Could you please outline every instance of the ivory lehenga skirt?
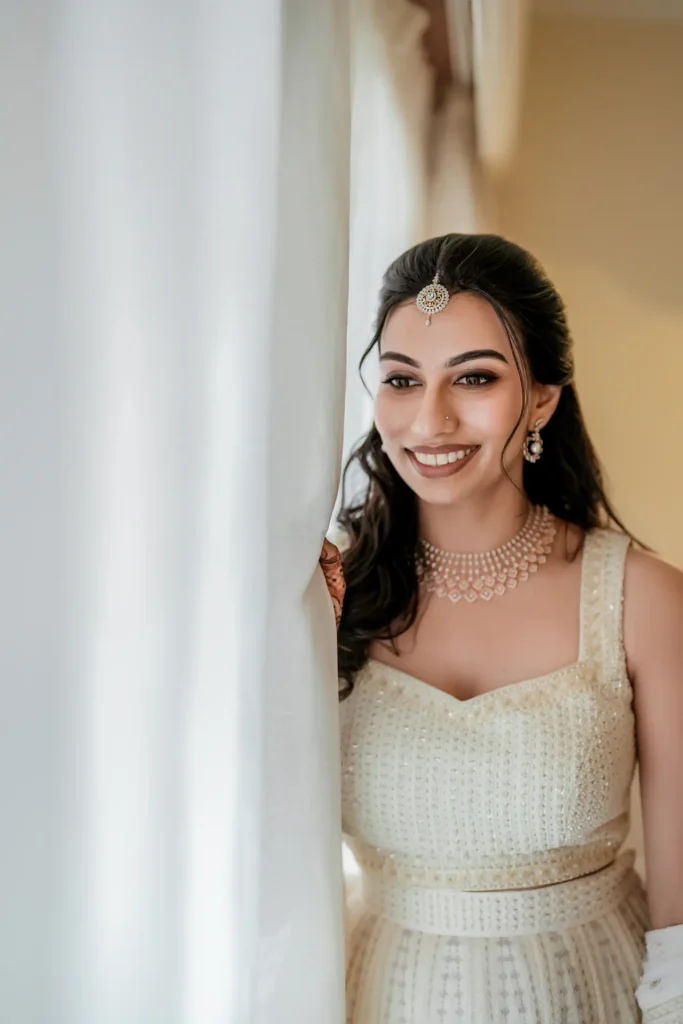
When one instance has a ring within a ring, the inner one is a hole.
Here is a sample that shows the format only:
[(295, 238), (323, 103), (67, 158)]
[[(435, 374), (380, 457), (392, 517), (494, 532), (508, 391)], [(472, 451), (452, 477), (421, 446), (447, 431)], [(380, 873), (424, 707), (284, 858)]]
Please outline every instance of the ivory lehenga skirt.
[(641, 1019), (634, 995), (641, 974), (647, 916), (645, 893), (629, 853), (622, 854), (612, 865), (590, 876), (531, 890), (500, 892), (473, 892), (405, 886), (368, 871), (362, 874), (356, 912), (351, 914), (347, 943), (347, 1024), (608, 1024), (634, 1024)]

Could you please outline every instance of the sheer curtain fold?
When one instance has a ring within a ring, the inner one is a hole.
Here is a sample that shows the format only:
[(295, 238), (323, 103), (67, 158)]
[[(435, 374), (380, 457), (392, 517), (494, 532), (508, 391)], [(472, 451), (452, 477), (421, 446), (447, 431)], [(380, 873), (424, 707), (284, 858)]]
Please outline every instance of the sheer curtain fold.
[[(382, 274), (393, 258), (418, 240), (423, 230), (426, 206), (427, 146), (434, 77), (424, 55), (421, 39), (428, 20), (425, 11), (406, 0), (351, 0), (352, 105), (349, 310), (347, 341), (347, 380), (344, 437), (344, 459), (371, 421), (371, 401), (358, 377), (358, 362), (371, 337)], [(375, 384), (371, 360), (365, 371), (369, 386)], [(350, 481), (351, 492), (363, 482), (356, 477)]]
[[(522, 97), (526, 49), (531, 13), (531, 0), (472, 0), (471, 10), (472, 28), (472, 77), (474, 88), (474, 105), (478, 153), (483, 165), (490, 174), (500, 177), (505, 174), (514, 156)], [(455, 7), (459, 0), (446, 0)]]
[(4, 148), (0, 194), (5, 232), (2, 288), (2, 573), (4, 714), (2, 729), (3, 843), (0, 1016), (26, 1024), (240, 1024), (344, 1020), (334, 621), (317, 560), (337, 485), (342, 423), (347, 273), (349, 129), (348, 10), (339, 0), (258, 0), (245, 4), (57, 0), (41, 3), (2, 6)]

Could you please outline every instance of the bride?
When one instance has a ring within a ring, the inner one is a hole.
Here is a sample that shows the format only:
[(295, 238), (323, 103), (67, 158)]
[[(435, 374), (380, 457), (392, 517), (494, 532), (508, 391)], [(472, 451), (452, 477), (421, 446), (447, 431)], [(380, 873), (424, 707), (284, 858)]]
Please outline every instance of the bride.
[[(449, 235), (422, 243), (396, 259), (384, 277), (375, 335), (363, 359), (375, 349), (381, 370), (373, 427), (349, 460), (368, 478), (365, 493), (344, 499), (339, 518), (345, 592), (330, 559), (325, 569), (338, 599), (343, 831), (362, 871), (362, 910), (349, 935), (346, 1014), (349, 1024), (532, 1024), (601, 1024), (683, 1020), (683, 574), (649, 554), (631, 537), (608, 500), (573, 384), (572, 346), (562, 302), (539, 266), (524, 250), (496, 236)], [(646, 896), (624, 842), (636, 752), (640, 766), (648, 885)]]

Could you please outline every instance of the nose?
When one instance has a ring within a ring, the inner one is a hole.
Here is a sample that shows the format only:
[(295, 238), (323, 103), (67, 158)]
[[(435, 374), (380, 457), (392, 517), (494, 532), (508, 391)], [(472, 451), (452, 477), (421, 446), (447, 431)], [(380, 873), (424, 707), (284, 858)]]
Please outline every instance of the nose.
[(436, 440), (445, 435), (450, 435), (456, 430), (458, 423), (455, 411), (447, 396), (436, 391), (430, 392), (425, 388), (420, 406), (413, 420), (412, 429), (413, 434), (423, 440)]

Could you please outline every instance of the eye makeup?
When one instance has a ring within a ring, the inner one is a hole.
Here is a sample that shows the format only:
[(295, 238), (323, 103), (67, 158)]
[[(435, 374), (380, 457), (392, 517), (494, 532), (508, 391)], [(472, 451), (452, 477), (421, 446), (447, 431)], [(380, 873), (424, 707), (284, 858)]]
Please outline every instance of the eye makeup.
[[(475, 371), (462, 375), (455, 379), (453, 383), (458, 386), (470, 389), (485, 387), (499, 380), (499, 376), (488, 371)], [(396, 372), (387, 375), (381, 383), (393, 390), (407, 390), (422, 383), (415, 378)]]

